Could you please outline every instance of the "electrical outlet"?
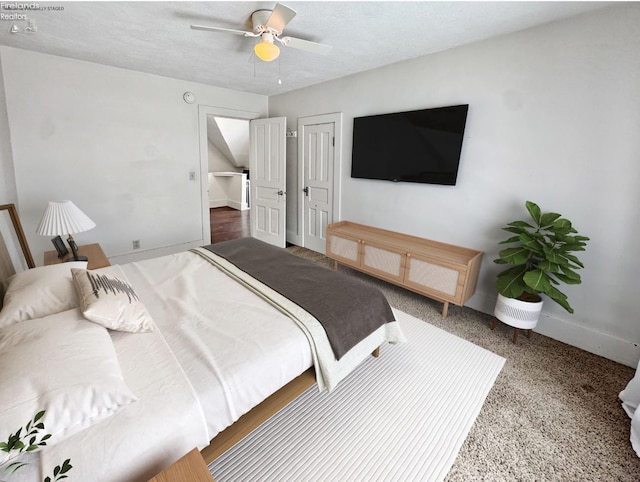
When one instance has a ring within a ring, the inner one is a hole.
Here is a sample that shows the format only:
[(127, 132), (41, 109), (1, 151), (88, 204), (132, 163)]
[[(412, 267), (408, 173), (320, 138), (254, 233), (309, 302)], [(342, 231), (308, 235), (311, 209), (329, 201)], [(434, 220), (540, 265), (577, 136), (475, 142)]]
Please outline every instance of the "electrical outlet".
[(133, 245), (133, 249), (140, 249), (140, 241), (138, 240), (133, 240), (132, 245)]

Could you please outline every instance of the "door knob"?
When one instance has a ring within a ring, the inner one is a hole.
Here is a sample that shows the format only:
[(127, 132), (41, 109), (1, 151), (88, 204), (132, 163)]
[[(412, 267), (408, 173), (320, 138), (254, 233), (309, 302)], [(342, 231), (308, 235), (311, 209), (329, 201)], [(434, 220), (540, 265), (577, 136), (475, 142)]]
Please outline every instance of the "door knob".
[(303, 191), (305, 194), (305, 196), (308, 196), (309, 194), (309, 189), (307, 185), (303, 190)]
[(281, 196), (285, 194), (286, 193), (282, 190), (279, 190), (277, 193), (277, 195)]

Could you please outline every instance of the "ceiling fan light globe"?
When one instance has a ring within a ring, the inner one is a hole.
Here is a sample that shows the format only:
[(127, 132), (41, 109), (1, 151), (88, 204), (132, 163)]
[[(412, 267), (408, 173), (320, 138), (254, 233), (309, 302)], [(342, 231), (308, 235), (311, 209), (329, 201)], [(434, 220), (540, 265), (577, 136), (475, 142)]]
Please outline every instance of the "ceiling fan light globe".
[(262, 41), (255, 45), (254, 50), (256, 56), (262, 60), (267, 62), (275, 60), (280, 54), (280, 49), (275, 45), (272, 42)]

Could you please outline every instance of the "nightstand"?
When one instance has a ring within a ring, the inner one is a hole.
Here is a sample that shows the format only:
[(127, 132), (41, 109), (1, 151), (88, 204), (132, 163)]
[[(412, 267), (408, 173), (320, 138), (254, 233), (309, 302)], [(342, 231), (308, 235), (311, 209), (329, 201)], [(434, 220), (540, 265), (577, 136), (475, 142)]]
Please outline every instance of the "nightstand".
[[(111, 266), (109, 261), (99, 244), (95, 243), (95, 244), (84, 245), (78, 247), (78, 255), (88, 257), (88, 269), (96, 269)], [(58, 264), (64, 262), (72, 256), (71, 252), (63, 258), (58, 258), (57, 251), (53, 250), (44, 252), (44, 266), (49, 265)]]
[(154, 477), (148, 482), (213, 482), (214, 480), (209, 471), (200, 453), (196, 448), (191, 451), (162, 472)]

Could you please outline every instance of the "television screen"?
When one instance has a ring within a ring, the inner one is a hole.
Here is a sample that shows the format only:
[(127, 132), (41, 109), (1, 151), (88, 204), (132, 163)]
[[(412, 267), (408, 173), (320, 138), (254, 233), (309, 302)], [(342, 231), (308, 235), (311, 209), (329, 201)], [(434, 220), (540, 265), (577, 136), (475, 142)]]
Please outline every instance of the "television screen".
[(457, 175), (468, 109), (468, 104), (461, 105), (361, 117), (354, 118), (351, 178), (358, 178), (451, 185), (456, 185)]

